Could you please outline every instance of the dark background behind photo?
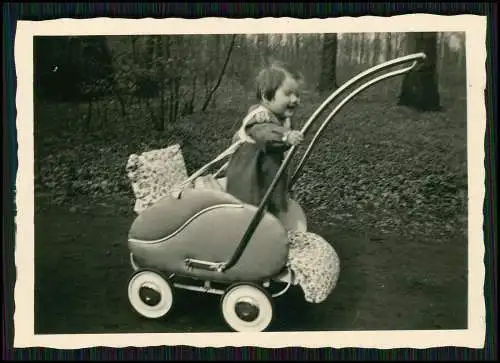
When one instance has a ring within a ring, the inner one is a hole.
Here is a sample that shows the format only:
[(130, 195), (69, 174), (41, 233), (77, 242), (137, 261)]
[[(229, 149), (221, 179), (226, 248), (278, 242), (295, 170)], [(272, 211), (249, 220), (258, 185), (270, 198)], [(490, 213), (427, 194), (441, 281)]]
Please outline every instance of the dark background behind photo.
[[(17, 169), (15, 124), (16, 120), (15, 98), (16, 82), (13, 51), (17, 20), (47, 20), (67, 17), (72, 18), (112, 17), (127, 18), (159, 17), (164, 18), (169, 16), (191, 18), (210, 16), (225, 16), (237, 18), (271, 16), (289, 16), (299, 18), (342, 16), (385, 16), (411, 14), (418, 12), (444, 15), (474, 14), (488, 16), (487, 41), (488, 52), (486, 65), (487, 79), (487, 91), (485, 95), (487, 118), (485, 141), (486, 194), (485, 198), (485, 293), (487, 334), (484, 349), (469, 349), (457, 347), (444, 347), (418, 350), (407, 348), (394, 349), (382, 352), (384, 359), (408, 357), (439, 359), (495, 359), (497, 351), (494, 343), (496, 330), (496, 309), (492, 309), (497, 303), (496, 261), (494, 252), (495, 238), (491, 228), (495, 221), (495, 216), (492, 201), (496, 196), (492, 181), (492, 167), (495, 163), (496, 157), (494, 145), (496, 133), (492, 132), (496, 126), (497, 72), (497, 7), (495, 3), (426, 3), (361, 3), (346, 5), (308, 2), (291, 5), (286, 3), (236, 3), (229, 5), (213, 3), (201, 3), (193, 7), (177, 3), (149, 4), (117, 3), (110, 6), (98, 3), (79, 3), (58, 5), (54, 3), (29, 4), (25, 3), (7, 4), (4, 9), (4, 87), (4, 115), (7, 121), (4, 136), (4, 180), (10, 183), (10, 188), (4, 188), (4, 234), (3, 253), (5, 265), (4, 270), (4, 310), (3, 327), (5, 347), (3, 357), (7, 359), (97, 359), (101, 358), (148, 359), (192, 359), (200, 357), (214, 359), (271, 359), (358, 359), (365, 354), (372, 358), (380, 351), (373, 349), (343, 348), (302, 349), (294, 347), (275, 349), (245, 347), (228, 348), (154, 347), (130, 348), (119, 349), (106, 347), (65, 350), (37, 347), (18, 349), (12, 349), (14, 329), (13, 321), (14, 301), (13, 292), (16, 276), (14, 259), (15, 233), (14, 216), (21, 206), (15, 206), (15, 185)], [(55, 201), (50, 202), (56, 206), (66, 204), (66, 209), (59, 210), (59, 215), (68, 215), (68, 201), (74, 202), (75, 196), (67, 199), (58, 186), (45, 194), (54, 194)], [(72, 229), (65, 220), (57, 221), (57, 216), (47, 216), (51, 230), (63, 225), (63, 231)], [(99, 218), (91, 217), (82, 220), (80, 229), (105, 229), (94, 223)], [(115, 230), (126, 231), (130, 221), (122, 219), (123, 226), (116, 226)], [(95, 251), (102, 250), (99, 242), (108, 237), (102, 234), (95, 242)], [(127, 204), (131, 196), (124, 186), (122, 193)], [(69, 305), (64, 314), (69, 315), (77, 313)], [(393, 265), (399, 256), (394, 256), (387, 262), (387, 266)], [(86, 279), (76, 272), (68, 278)], [(37, 200), (45, 198), (39, 188), (36, 195)], [(57, 245), (69, 248), (62, 237)], [(46, 264), (62, 262), (62, 258), (55, 258)], [(45, 313), (57, 320), (52, 311), (45, 309)], [(128, 213), (131, 205), (125, 205), (122, 211)], [(89, 242), (80, 240), (74, 245), (83, 245)], [(356, 286), (346, 286), (351, 292), (356, 290)], [(406, 311), (413, 311), (416, 307), (408, 305)], [(124, 233), (116, 243), (122, 245)], [(353, 266), (350, 271), (359, 271), (359, 266)], [(128, 273), (125, 266), (117, 275), (124, 273)], [(61, 271), (67, 271), (70, 267), (66, 264)], [(75, 210), (84, 208), (82, 202)], [(60, 255), (69, 255), (66, 249)], [(81, 292), (79, 299), (84, 298), (85, 293)], [(88, 259), (90, 270), (94, 267)], [(126, 297), (122, 294), (119, 298), (123, 301)], [(51, 274), (46, 280), (57, 276)], [(374, 301), (366, 301), (367, 306)], [(102, 226), (108, 227), (104, 220)], [(73, 283), (65, 281), (66, 286)], [(99, 308), (98, 304), (88, 302)], [(44, 183), (37, 182), (38, 187)]]

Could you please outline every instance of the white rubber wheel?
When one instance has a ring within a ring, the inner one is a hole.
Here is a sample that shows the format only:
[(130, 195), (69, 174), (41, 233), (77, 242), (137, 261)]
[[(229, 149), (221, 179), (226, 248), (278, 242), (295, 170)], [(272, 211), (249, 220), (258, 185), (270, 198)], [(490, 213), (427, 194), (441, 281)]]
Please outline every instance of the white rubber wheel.
[(136, 272), (130, 279), (128, 287), (128, 295), (130, 303), (135, 310), (144, 317), (150, 319), (158, 319), (163, 317), (171, 310), (173, 303), (173, 290), (170, 283), (166, 280), (158, 273), (147, 270)]
[(222, 298), (221, 305), (222, 313), (225, 321), (234, 331), (241, 332), (262, 332), (269, 326), (273, 319), (274, 310), (272, 301), (270, 296), (264, 289), (257, 285), (249, 284), (239, 284), (229, 287)]

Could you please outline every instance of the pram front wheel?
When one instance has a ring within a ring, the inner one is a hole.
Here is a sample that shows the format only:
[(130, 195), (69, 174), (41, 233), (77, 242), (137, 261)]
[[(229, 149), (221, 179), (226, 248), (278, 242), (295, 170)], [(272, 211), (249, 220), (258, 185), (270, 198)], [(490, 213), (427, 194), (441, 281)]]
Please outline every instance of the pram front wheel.
[(221, 310), (225, 321), (232, 330), (239, 332), (261, 332), (268, 328), (274, 317), (274, 308), (272, 299), (268, 292), (258, 285), (249, 283), (238, 283), (229, 287), (224, 294), (221, 301)]
[(128, 295), (129, 301), (133, 308), (137, 312), (142, 316), (149, 319), (159, 319), (164, 317), (171, 310), (173, 303), (173, 290), (170, 282), (163, 277), (160, 273), (149, 270), (139, 270), (134, 273), (130, 279), (128, 287)]

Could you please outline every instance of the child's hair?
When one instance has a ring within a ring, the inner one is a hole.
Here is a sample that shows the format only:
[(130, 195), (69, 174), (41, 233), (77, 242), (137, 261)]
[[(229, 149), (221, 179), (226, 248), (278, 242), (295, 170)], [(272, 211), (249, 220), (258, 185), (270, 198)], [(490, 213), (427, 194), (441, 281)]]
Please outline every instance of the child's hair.
[(256, 96), (258, 101), (260, 101), (264, 98), (270, 100), (274, 98), (276, 90), (279, 88), (287, 76), (289, 76), (297, 80), (302, 80), (302, 75), (291, 67), (283, 62), (275, 62), (261, 70), (257, 76), (256, 81)]

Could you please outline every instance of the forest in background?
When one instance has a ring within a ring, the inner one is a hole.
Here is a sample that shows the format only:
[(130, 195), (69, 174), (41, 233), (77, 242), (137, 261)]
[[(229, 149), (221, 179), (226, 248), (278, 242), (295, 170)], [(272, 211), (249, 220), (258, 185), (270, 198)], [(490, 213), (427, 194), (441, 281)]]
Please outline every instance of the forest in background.
[[(325, 92), (333, 90), (346, 72), (351, 76), (354, 72), (415, 51), (414, 35), (423, 33), (372, 33), (334, 34), (286, 34), (147, 36), (38, 37), (35, 42), (35, 77), (37, 81), (36, 94), (38, 100), (87, 102), (89, 112), (82, 127), (91, 128), (93, 106), (104, 113), (120, 111), (122, 116), (127, 117), (127, 104), (137, 102), (148, 107), (147, 116), (157, 130), (163, 130), (166, 122), (175, 122), (179, 116), (216, 107), (217, 101), (226, 88), (228, 94), (243, 94), (244, 98), (249, 91), (253, 92), (254, 77), (260, 68), (275, 61), (285, 61), (302, 72), (307, 90)], [(436, 39), (429, 39), (436, 49), (435, 65), (438, 76), (446, 78), (465, 77), (465, 38), (463, 33), (433, 33)], [(153, 101), (159, 101), (160, 110), (150, 108)], [(106, 115), (102, 120), (95, 116), (96, 121), (107, 122)], [(97, 100), (104, 101), (99, 105), (93, 105)]]
[(299, 126), (335, 88), (360, 72), (378, 63), (408, 54), (425, 51), (429, 59), (419, 73), (386, 81), (365, 92), (342, 111), (334, 125), (328, 129), (297, 185), (296, 196), (317, 223), (337, 223), (410, 233), (447, 233), (458, 228), (465, 229), (467, 212), (465, 39), (463, 33), (358, 33), (354, 34), (290, 34), (153, 36), (37, 37), (34, 44), (35, 130), (35, 193), (52, 204), (73, 204), (73, 210), (107, 203), (126, 213), (132, 211), (133, 197), (125, 172), (128, 155), (177, 143), (181, 145), (190, 172), (207, 162), (227, 146), (238, 123), (254, 99), (253, 79), (262, 66), (276, 60), (285, 61), (300, 70), (304, 77), (303, 107), (297, 116)]

